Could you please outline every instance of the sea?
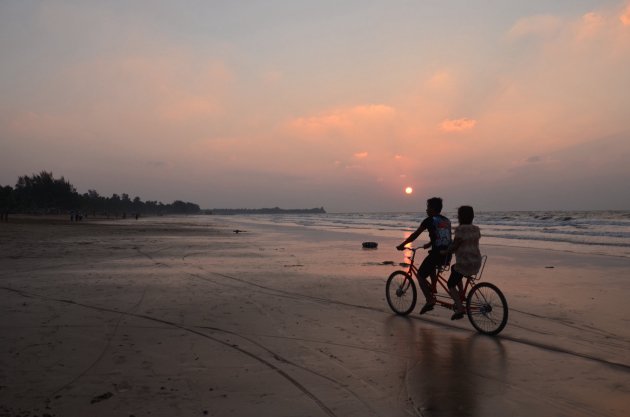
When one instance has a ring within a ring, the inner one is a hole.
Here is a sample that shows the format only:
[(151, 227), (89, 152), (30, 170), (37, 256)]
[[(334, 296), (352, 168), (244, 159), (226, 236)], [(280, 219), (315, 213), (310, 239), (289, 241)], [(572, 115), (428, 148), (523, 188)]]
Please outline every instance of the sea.
[[(587, 254), (595, 254), (622, 257), (630, 257), (630, 211), (489, 211), (475, 213), (474, 223), (480, 227), (482, 232), (482, 244), (498, 245), (555, 250)], [(238, 215), (239, 221), (267, 224), (299, 226), (321, 230), (355, 232), (370, 236), (388, 238), (401, 238), (415, 230), (424, 217), (424, 213), (328, 213), (324, 214), (294, 214)], [(457, 223), (457, 215), (453, 212), (442, 213), (450, 218), (455, 227)]]

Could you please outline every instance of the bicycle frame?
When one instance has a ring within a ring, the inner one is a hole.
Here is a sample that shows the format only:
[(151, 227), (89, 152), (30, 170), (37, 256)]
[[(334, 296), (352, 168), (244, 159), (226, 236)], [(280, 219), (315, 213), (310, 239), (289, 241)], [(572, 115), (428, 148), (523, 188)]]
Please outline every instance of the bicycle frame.
[[(436, 285), (433, 289), (436, 304), (449, 309), (453, 309), (454, 303), (447, 286), (448, 278), (444, 276), (444, 273), (450, 270), (450, 265), (446, 264), (438, 268), (436, 275)], [(465, 283), (460, 282), (458, 286), (460, 297), (462, 302), (465, 302), (467, 293), (473, 286), (476, 281), (480, 280), (486, 263), (487, 255), (482, 255), (482, 265), (478, 274), (470, 276), (464, 276)], [(419, 248), (406, 248), (412, 251), (412, 256), (409, 258), (410, 262), (407, 272), (410, 276), (414, 276), (419, 285), (420, 283), (420, 279), (418, 275), (419, 271), (415, 264), (415, 259), (416, 253)], [(443, 292), (437, 292), (437, 283), (442, 288)]]
[[(468, 319), (472, 325), (478, 332), (488, 335), (497, 335), (506, 326), (508, 318), (508, 305), (504, 295), (496, 285), (488, 282), (479, 282), (485, 267), (487, 257), (483, 256), (480, 270), (476, 275), (467, 276), (458, 284), (459, 294)], [(398, 315), (406, 316), (412, 312), (417, 302), (417, 291), (413, 276), (415, 276), (418, 283), (422, 283), (421, 288), (426, 291), (428, 282), (423, 282), (419, 278), (419, 269), (415, 264), (415, 256), (418, 248), (406, 248), (412, 251), (412, 255), (405, 258), (410, 260), (409, 264), (401, 264), (405, 269), (392, 272), (386, 282), (386, 299), (391, 309)], [(450, 265), (446, 264), (436, 270), (435, 276), (432, 276), (432, 294), (425, 293), (425, 296), (430, 296), (428, 302), (450, 309), (454, 306), (454, 302), (448, 290), (448, 281), (446, 272), (450, 270)], [(454, 315), (452, 319), (462, 318)], [(426, 308), (421, 314), (427, 312)]]

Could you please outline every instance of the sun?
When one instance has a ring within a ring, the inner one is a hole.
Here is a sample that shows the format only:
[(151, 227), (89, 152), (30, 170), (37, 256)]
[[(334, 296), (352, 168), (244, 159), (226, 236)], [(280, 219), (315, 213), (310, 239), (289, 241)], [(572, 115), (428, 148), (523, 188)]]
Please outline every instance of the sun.
[(408, 196), (409, 195), (413, 193), (413, 188), (409, 186), (405, 188), (405, 192)]

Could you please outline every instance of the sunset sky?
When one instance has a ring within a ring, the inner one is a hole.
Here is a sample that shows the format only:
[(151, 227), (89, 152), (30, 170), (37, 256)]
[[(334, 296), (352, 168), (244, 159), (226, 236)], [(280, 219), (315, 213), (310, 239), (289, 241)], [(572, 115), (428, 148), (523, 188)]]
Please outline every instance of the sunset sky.
[(447, 210), (467, 203), (484, 210), (630, 209), (630, 1), (584, 0), (338, 1), (1, 1), (0, 5), (0, 185), (14, 185), (19, 176), (46, 170), (70, 180), (81, 194), (92, 188), (104, 195), (126, 193), (147, 200), (196, 202), (205, 208), (281, 206), (287, 208), (325, 207), (329, 211), (421, 211), (427, 197), (443, 196)]

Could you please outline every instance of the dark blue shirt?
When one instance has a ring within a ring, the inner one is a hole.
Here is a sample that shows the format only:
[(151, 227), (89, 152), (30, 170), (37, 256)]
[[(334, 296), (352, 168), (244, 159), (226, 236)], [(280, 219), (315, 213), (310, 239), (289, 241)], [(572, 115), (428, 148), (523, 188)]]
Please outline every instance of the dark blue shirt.
[(427, 217), (422, 221), (421, 226), (427, 229), (430, 237), (431, 245), (431, 251), (448, 249), (451, 242), (451, 223), (449, 219), (441, 215), (435, 215), (437, 216)]

